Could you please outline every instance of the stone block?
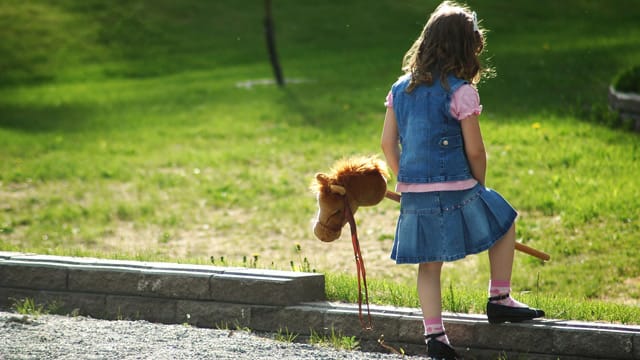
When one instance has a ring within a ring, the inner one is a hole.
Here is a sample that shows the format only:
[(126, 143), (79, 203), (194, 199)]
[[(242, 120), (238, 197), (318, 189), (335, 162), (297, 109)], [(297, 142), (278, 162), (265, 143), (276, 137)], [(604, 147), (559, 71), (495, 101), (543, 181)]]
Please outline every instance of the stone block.
[(109, 319), (117, 319), (144, 320), (152, 322), (165, 323), (175, 323), (182, 322), (182, 318), (178, 319), (176, 315), (176, 300), (152, 298), (146, 297), (132, 296), (106, 295), (105, 316)]
[(333, 328), (336, 332), (340, 331), (343, 334), (356, 337), (361, 339), (376, 340), (383, 334), (388, 341), (398, 339), (398, 322), (395, 316), (390, 314), (371, 312), (373, 329), (367, 331), (363, 326), (369, 326), (369, 319), (367, 314), (366, 307), (363, 306), (361, 320), (356, 306), (351, 309), (339, 308), (327, 309), (325, 316), (325, 329), (329, 334)]
[(20, 288), (33, 289), (65, 290), (67, 286), (67, 269), (58, 267), (45, 263), (37, 263), (9, 260), (2, 260), (0, 263), (0, 286)]
[(305, 273), (307, 274), (296, 276), (291, 278), (290, 288), (288, 290), (288, 296), (289, 294), (287, 305), (296, 304), (306, 302), (313, 302), (324, 301), (326, 300), (325, 287), (325, 279), (323, 274), (313, 274)]
[(210, 328), (231, 329), (235, 329), (241, 327), (248, 327), (253, 329), (251, 326), (252, 310), (251, 306), (209, 301), (183, 300), (178, 300), (176, 304), (176, 321), (180, 323), (187, 323), (194, 326)]
[(53, 266), (58, 266), (62, 267), (70, 265), (76, 265), (80, 264), (85, 265), (94, 265), (100, 260), (95, 258), (81, 257), (60, 256), (52, 255), (30, 254), (16, 254), (15, 256), (11, 256), (13, 260), (18, 260), (26, 262), (43, 263), (47, 263)]
[(9, 259), (14, 256), (23, 255), (23, 253), (12, 252), (0, 251), (0, 259)]
[(204, 300), (209, 298), (209, 294), (210, 274), (204, 273), (167, 272), (165, 271), (144, 271), (139, 278), (136, 289), (139, 295), (183, 299), (197, 299)]
[(17, 301), (21, 301), (27, 298), (33, 299), (37, 301), (35, 298), (39, 291), (35, 290), (5, 287), (0, 287), (0, 309), (4, 309), (8, 310), (12, 308)]
[[(447, 335), (452, 343), (462, 346), (467, 346), (474, 343), (478, 336), (477, 332), (481, 331), (482, 325), (476, 323), (471, 321), (465, 322), (458, 322), (456, 321), (448, 322), (445, 320), (444, 324), (446, 329)], [(422, 325), (422, 322), (419, 324)]]
[(94, 294), (74, 293), (44, 290), (37, 290), (13, 288), (0, 288), (0, 308), (6, 308), (8, 309), (14, 305), (15, 301), (19, 301), (28, 298), (33, 299), (36, 304), (43, 306), (43, 310), (56, 313), (65, 314), (70, 314), (76, 311), (80, 314), (101, 317), (104, 312), (105, 304), (105, 295)]
[[(418, 344), (424, 344), (424, 327), (422, 319), (422, 316), (413, 316), (409, 315), (407, 316), (403, 316), (398, 319), (398, 339), (400, 339), (404, 342)], [(386, 336), (384, 337), (391, 340)]]
[(82, 267), (78, 266), (69, 268), (68, 289), (70, 291), (100, 293), (131, 295), (135, 295), (140, 292), (139, 287), (143, 278), (142, 272), (138, 269), (105, 267)]
[(306, 306), (302, 305), (298, 306), (283, 307), (275, 306), (262, 306), (252, 305), (251, 320), (249, 327), (253, 330), (274, 332), (287, 330), (291, 333), (309, 335), (311, 329), (316, 332), (322, 332), (325, 327), (325, 312), (317, 307)]
[(554, 353), (561, 355), (572, 355), (576, 356), (585, 355), (595, 358), (620, 359), (633, 359), (633, 337), (631, 334), (615, 331), (586, 331), (583, 329), (557, 328), (550, 334), (554, 344)]
[(210, 299), (221, 302), (232, 302), (248, 304), (281, 305), (285, 305), (288, 303), (286, 291), (286, 283), (290, 280), (278, 278), (268, 278), (249, 276), (226, 274), (214, 274), (210, 279)]
[(306, 283), (307, 279), (293, 279), (282, 277), (267, 277), (250, 275), (232, 274), (223, 273), (225, 274), (214, 274), (210, 279), (210, 299), (222, 302), (233, 302), (249, 304), (272, 305), (294, 305), (302, 302), (315, 301), (320, 299), (324, 299), (324, 287), (321, 288), (317, 286), (317, 281), (314, 277), (311, 284)]
[(487, 323), (485, 324), (477, 324), (475, 340), (469, 346), (476, 346), (482, 348), (498, 349), (504, 351), (512, 351), (522, 353), (553, 353), (554, 349), (554, 343), (552, 334), (548, 327), (541, 326), (537, 327), (531, 323), (527, 324), (508, 324), (492, 325)]
[(456, 347), (456, 351), (465, 359), (484, 360), (509, 359), (522, 360), (595, 360), (597, 359), (586, 357), (560, 356), (552, 354), (532, 353), (526, 354), (515, 352), (505, 351), (494, 349), (468, 348)]
[(217, 273), (223, 273), (227, 271), (231, 271), (239, 268), (230, 267), (226, 267), (207, 265), (185, 264), (180, 263), (152, 262), (142, 262), (149, 270), (154, 271), (186, 272), (197, 273), (205, 273), (209, 275)]
[(70, 314), (77, 311), (81, 315), (85, 315), (99, 318), (104, 317), (106, 301), (106, 295), (102, 294), (79, 293), (57, 292), (51, 294), (54, 300), (55, 301), (59, 301), (61, 308), (64, 313)]
[(214, 274), (211, 278), (211, 299), (216, 301), (233, 302), (268, 305), (293, 305), (304, 302), (319, 301), (325, 300), (324, 274), (299, 273), (283, 271), (252, 269), (236, 269), (220, 274)]

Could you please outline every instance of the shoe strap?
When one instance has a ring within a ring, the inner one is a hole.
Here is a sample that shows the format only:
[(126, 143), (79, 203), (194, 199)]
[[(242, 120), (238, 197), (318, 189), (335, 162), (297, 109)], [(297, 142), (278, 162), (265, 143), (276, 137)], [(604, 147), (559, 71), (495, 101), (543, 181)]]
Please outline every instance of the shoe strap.
[(424, 336), (425, 340), (427, 340), (436, 339), (437, 338), (445, 335), (445, 332), (438, 332), (440, 333), (425, 334)]
[(508, 293), (504, 294), (490, 297), (489, 296), (488, 301), (496, 301), (503, 300), (509, 298), (510, 294)]

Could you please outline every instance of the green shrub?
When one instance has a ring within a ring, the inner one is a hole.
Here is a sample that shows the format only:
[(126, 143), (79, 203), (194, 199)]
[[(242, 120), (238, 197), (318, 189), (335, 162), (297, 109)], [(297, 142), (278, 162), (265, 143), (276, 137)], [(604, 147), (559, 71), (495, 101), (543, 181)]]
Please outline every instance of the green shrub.
[(634, 66), (619, 73), (614, 80), (613, 86), (617, 91), (624, 92), (640, 93), (640, 64)]

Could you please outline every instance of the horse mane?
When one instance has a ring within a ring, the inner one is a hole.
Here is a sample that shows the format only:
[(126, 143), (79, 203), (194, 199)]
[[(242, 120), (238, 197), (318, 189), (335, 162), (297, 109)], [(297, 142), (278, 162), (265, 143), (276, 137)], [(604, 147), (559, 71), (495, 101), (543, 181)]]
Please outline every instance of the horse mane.
[[(386, 169), (386, 164), (375, 156), (360, 156), (354, 157), (344, 158), (334, 163), (330, 170), (329, 174), (326, 174), (330, 184), (344, 184), (346, 179), (356, 176), (368, 175), (372, 173), (379, 173), (384, 177), (388, 179), (389, 175)], [(327, 185), (319, 180), (315, 179), (311, 187), (316, 193), (327, 191)]]
[(385, 177), (389, 177), (386, 169), (386, 165), (380, 160), (373, 156), (367, 157), (362, 156), (358, 157), (354, 157), (342, 159), (337, 162), (332, 166), (330, 178), (334, 178), (339, 182), (343, 179), (353, 176), (371, 174), (369, 173), (379, 172)]

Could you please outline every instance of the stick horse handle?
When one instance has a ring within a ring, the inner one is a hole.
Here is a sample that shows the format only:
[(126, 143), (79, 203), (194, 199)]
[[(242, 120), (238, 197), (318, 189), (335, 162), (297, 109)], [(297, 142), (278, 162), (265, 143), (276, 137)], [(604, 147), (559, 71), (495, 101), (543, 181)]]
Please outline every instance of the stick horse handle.
[[(515, 249), (540, 259), (544, 261), (550, 260), (550, 255), (546, 253), (533, 248), (516, 241), (515, 244)], [(397, 202), (400, 202), (401, 196), (399, 193), (387, 190), (385, 196), (388, 198)]]

